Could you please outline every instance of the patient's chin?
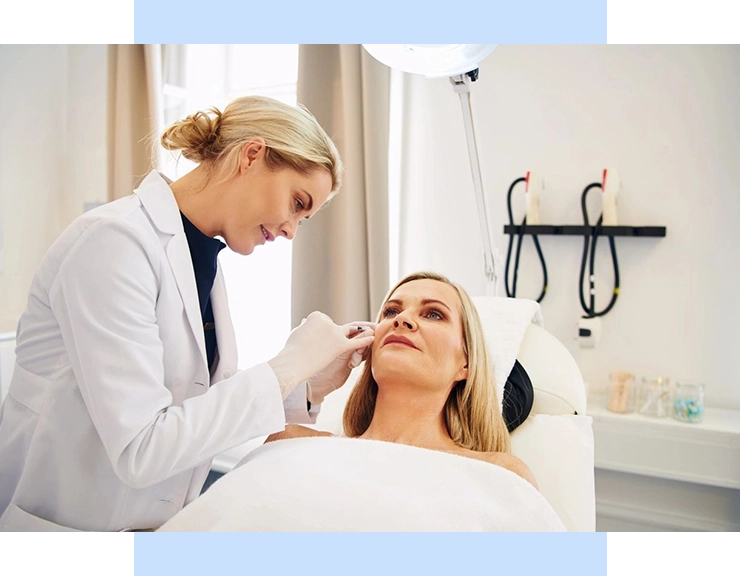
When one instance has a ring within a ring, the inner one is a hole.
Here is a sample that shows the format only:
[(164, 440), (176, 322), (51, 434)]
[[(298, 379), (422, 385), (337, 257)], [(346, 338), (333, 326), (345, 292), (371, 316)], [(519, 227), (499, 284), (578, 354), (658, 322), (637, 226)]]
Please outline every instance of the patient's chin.
[(401, 354), (382, 354), (377, 357), (373, 357), (372, 368), (372, 373), (374, 380), (378, 383), (412, 379), (419, 375), (420, 370), (419, 363), (408, 357)]

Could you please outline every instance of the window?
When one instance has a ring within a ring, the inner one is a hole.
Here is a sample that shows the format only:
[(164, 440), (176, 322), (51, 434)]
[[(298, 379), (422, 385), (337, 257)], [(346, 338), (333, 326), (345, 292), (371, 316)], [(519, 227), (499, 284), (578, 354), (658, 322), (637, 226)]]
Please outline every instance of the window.
[[(215, 105), (221, 110), (236, 97), (252, 94), (265, 95), (295, 105), (298, 64), (298, 45), (213, 45), (190, 44), (186, 45), (166, 45), (162, 46), (164, 126), (195, 112)], [(241, 256), (226, 248), (221, 253), (220, 262), (226, 281), (239, 356), (239, 368), (247, 368), (271, 358), (282, 348), (290, 331), (291, 267), (291, 245), (285, 238), (279, 238), (273, 243), (259, 247), (248, 257)], [(159, 160), (160, 170), (173, 180), (179, 178), (194, 168), (196, 164), (162, 149)]]

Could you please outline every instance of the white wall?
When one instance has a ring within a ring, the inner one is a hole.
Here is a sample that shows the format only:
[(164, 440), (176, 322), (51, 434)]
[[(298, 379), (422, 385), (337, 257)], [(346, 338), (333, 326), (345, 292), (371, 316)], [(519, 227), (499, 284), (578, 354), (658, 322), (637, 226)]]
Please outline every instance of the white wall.
[(82, 213), (84, 202), (106, 201), (107, 191), (107, 85), (108, 47), (103, 45), (89, 46), (0, 46), (0, 211), (5, 264), (0, 272), (0, 332), (14, 331), (19, 317), (25, 307), (28, 289), (34, 272), (50, 244), (75, 217)]
[[(667, 226), (667, 238), (617, 238), (622, 291), (615, 307), (603, 320), (603, 335), (597, 349), (579, 349), (574, 337), (579, 316), (578, 281), (582, 244), (581, 237), (541, 236), (549, 274), (549, 291), (543, 305), (546, 327), (572, 351), (592, 389), (605, 385), (610, 370), (624, 368), (638, 375), (661, 374), (676, 378), (698, 378), (707, 384), (707, 405), (740, 408), (740, 304), (737, 299), (740, 266), (740, 46), (499, 46), (480, 66), (480, 80), (473, 85), (473, 109), (493, 241), (505, 257), (506, 192), (511, 182), (529, 170), (539, 171), (546, 182), (540, 209), (542, 223), (581, 224), (580, 195), (586, 184), (600, 180), (602, 168), (615, 167), (623, 182), (618, 213), (622, 224)], [(406, 76), (406, 99), (403, 191), (407, 194), (402, 206), (400, 274), (430, 268), (445, 273), (477, 295), (485, 292), (481, 242), (459, 101), (448, 81)], [(539, 293), (542, 275), (531, 238), (525, 240), (517, 296), (535, 298)], [(597, 309), (602, 309), (611, 295), (612, 269), (606, 241), (602, 241), (597, 260)], [(523, 190), (514, 193), (515, 220), (523, 216)], [(589, 203), (591, 221), (600, 213), (595, 197)]]

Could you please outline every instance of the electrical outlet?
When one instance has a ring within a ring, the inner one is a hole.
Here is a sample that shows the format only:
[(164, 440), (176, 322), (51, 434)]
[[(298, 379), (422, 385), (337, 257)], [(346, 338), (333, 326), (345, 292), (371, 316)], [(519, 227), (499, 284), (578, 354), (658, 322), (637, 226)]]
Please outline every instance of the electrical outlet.
[(598, 317), (582, 318), (579, 319), (578, 328), (578, 340), (580, 348), (595, 348), (600, 338), (601, 332), (601, 319)]

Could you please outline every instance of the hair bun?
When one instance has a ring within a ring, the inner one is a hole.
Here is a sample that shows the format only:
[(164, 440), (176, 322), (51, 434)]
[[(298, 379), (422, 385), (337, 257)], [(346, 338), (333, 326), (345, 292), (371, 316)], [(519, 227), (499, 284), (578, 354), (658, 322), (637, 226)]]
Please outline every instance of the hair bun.
[(190, 115), (182, 120), (176, 122), (163, 133), (161, 143), (164, 148), (170, 150), (180, 150), (185, 158), (197, 162), (214, 159), (218, 156), (219, 151), (216, 145), (219, 135), (222, 118), (222, 113), (216, 108), (211, 108), (206, 112), (200, 111)]
[(182, 156), (199, 164), (205, 161), (220, 173), (219, 178), (228, 179), (235, 175), (239, 169), (240, 153), (248, 142), (259, 140), (265, 144), (264, 162), (267, 168), (273, 170), (288, 168), (305, 175), (317, 168), (328, 170), (332, 178), (332, 196), (341, 184), (343, 165), (335, 145), (314, 117), (303, 107), (295, 106), (267, 96), (250, 95), (236, 98), (222, 110), (211, 108), (191, 115), (175, 123), (164, 131), (161, 137), (161, 144), (166, 150), (182, 151)]

